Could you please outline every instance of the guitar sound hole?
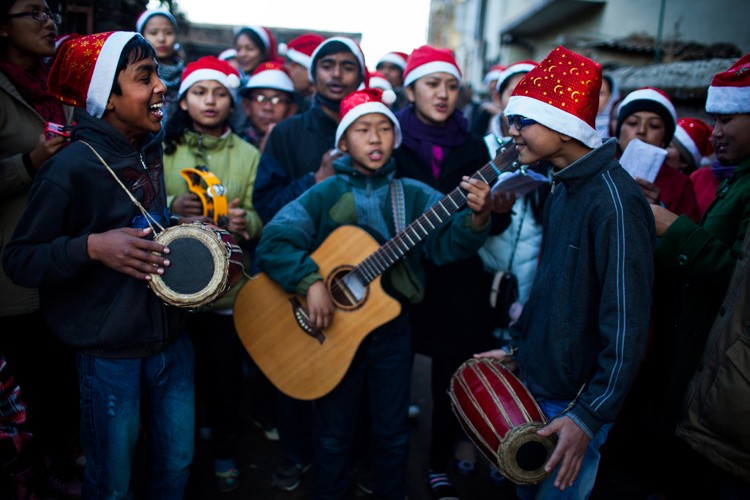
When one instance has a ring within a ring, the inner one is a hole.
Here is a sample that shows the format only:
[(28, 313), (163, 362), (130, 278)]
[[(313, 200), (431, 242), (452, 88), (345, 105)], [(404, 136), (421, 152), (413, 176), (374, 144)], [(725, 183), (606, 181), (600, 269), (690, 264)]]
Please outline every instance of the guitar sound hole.
[(352, 268), (351, 266), (341, 266), (330, 273), (327, 282), (328, 289), (337, 308), (344, 310), (355, 310), (362, 306), (366, 300), (369, 290), (366, 286), (362, 284), (357, 280), (352, 280), (353, 276), (348, 274)]

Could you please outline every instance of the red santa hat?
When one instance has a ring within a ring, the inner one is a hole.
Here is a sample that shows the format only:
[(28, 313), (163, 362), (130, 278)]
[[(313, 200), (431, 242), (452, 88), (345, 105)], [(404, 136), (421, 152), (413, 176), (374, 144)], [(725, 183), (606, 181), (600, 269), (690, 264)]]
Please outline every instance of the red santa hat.
[(655, 113), (661, 117), (665, 124), (665, 144), (669, 144), (672, 140), (675, 131), (677, 119), (676, 111), (671, 101), (665, 92), (657, 88), (651, 87), (643, 87), (629, 93), (620, 104), (618, 110), (618, 116), (616, 128), (616, 137), (620, 136), (621, 127), (625, 119), (629, 116), (639, 111), (649, 111)]
[(736, 62), (726, 71), (718, 73), (714, 76), (708, 90), (706, 105), (706, 112), (718, 114), (743, 114), (750, 113), (750, 54), (746, 54)]
[(220, 53), (217, 57), (221, 60), (226, 61), (228, 61), (237, 57), (237, 51), (233, 48), (228, 48)]
[(259, 65), (252, 73), (243, 90), (243, 94), (247, 93), (247, 89), (261, 88), (272, 89), (290, 93), (294, 93), (294, 85), (287, 71), (282, 63), (278, 61), (267, 61)]
[(376, 65), (376, 68), (380, 66), (383, 63), (390, 63), (398, 67), (403, 71), (405, 70), (407, 64), (408, 56), (406, 53), (393, 51), (395, 52), (389, 52), (382, 56), (378, 61)]
[(383, 90), (376, 88), (365, 88), (354, 92), (346, 96), (341, 102), (339, 112), (340, 121), (337, 127), (335, 139), (335, 147), (337, 147), (341, 138), (348, 127), (361, 116), (373, 113), (380, 113), (385, 115), (394, 123), (395, 138), (394, 149), (401, 145), (402, 135), (399, 121), (395, 116), (387, 104), (383, 100)]
[(166, 17), (170, 21), (176, 31), (178, 27), (177, 22), (175, 18), (169, 11), (158, 9), (150, 9), (143, 12), (139, 17), (136, 22), (136, 31), (141, 34), (142, 34), (146, 24), (152, 17), (159, 15)]
[(62, 102), (77, 107), (85, 108), (89, 114), (100, 119), (105, 111), (117, 70), (117, 66), (122, 50), (129, 41), (135, 37), (142, 37), (139, 33), (127, 31), (112, 31), (70, 38), (62, 44), (55, 59), (48, 78), (48, 85), (50, 93)]
[(392, 85), (390, 83), (380, 71), (374, 70), (376, 71), (368, 71), (367, 75), (366, 80), (361, 88), (369, 87), (370, 88), (378, 88), (384, 91), (393, 91)]
[(238, 35), (244, 32), (251, 32), (261, 41), (263, 49), (266, 55), (267, 60), (277, 60), (277, 43), (275, 38), (271, 31), (267, 28), (262, 26), (245, 26), (237, 32)]
[(559, 45), (524, 76), (513, 91), (505, 111), (506, 116), (519, 115), (529, 118), (551, 129), (576, 139), (588, 147), (593, 148), (601, 145), (601, 137), (595, 128), (595, 119), (598, 109), (598, 101), (602, 78), (601, 66), (590, 59), (569, 50)]
[(507, 66), (499, 64), (491, 66), (487, 73), (485, 75), (483, 79), (483, 85), (488, 86), (492, 81), (496, 81), (503, 70), (506, 70)]
[(366, 77), (368, 71), (365, 62), (364, 54), (358, 43), (354, 40), (350, 38), (341, 36), (335, 36), (326, 39), (318, 45), (311, 55), (311, 62), (308, 72), (310, 81), (315, 82), (314, 74), (316, 59), (321, 50), (332, 43), (337, 42), (341, 43), (347, 47), (356, 58), (360, 68), (361, 76)]
[(460, 69), (451, 50), (444, 48), (438, 48), (428, 45), (423, 45), (412, 52), (408, 59), (404, 74), (404, 86), (407, 86), (423, 76), (439, 72), (444, 72), (453, 75), (460, 83), (462, 76)]
[(237, 70), (227, 62), (211, 55), (200, 58), (186, 65), (179, 88), (178, 95), (180, 97), (193, 85), (199, 81), (210, 80), (218, 82), (233, 93), (240, 83), (239, 74)]
[(677, 122), (674, 138), (687, 152), (694, 168), (700, 167), (704, 158), (712, 154), (713, 150), (711, 142), (712, 127), (700, 119), (694, 118), (681, 118)]
[(527, 73), (532, 69), (536, 67), (539, 63), (529, 60), (524, 60), (513, 63), (505, 68), (498, 77), (495, 88), (496, 92), (500, 93), (507, 82), (513, 75)]
[(309, 69), (312, 61), (312, 55), (315, 50), (324, 40), (322, 36), (310, 33), (301, 35), (288, 42), (285, 46), (286, 48), (284, 54), (288, 59)]

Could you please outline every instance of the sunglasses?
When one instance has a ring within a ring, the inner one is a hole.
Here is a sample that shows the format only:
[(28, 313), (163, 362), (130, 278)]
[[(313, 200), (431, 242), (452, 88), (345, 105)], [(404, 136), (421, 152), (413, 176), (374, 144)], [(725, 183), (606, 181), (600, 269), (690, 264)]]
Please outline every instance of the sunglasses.
[(33, 19), (41, 23), (44, 23), (48, 20), (52, 20), (53, 23), (58, 24), (62, 23), (62, 16), (58, 13), (54, 13), (48, 10), (44, 11), (36, 9), (33, 9), (30, 11), (12, 14), (8, 14), (8, 18), (17, 18), (29, 16)]
[(520, 131), (525, 127), (531, 125), (537, 124), (538, 122), (532, 119), (525, 117), (521, 115), (508, 115), (507, 117), (508, 121), (511, 126), (515, 126), (518, 131)]

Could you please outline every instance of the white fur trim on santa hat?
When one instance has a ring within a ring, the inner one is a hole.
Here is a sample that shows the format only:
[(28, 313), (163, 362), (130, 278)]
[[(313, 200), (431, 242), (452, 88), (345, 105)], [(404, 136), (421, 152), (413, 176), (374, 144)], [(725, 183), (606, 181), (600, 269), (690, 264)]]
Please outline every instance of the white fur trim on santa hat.
[(208, 80), (216, 81), (231, 91), (233, 91), (238, 87), (240, 82), (238, 77), (234, 74), (228, 74), (212, 69), (206, 68), (193, 71), (182, 80), (178, 93), (179, 98), (194, 84), (199, 81)]
[(595, 129), (575, 115), (537, 99), (525, 96), (515, 95), (510, 97), (508, 104), (504, 111), (505, 116), (520, 115), (532, 119), (545, 126), (555, 131), (577, 139), (589, 148), (596, 148), (602, 144), (602, 139), (599, 133)]
[(119, 31), (111, 34), (105, 41), (97, 58), (87, 92), (86, 109), (89, 114), (100, 119), (104, 113), (111, 92), (117, 66), (123, 47), (133, 38), (141, 35), (135, 32)]
[(291, 93), (294, 92), (294, 87), (291, 78), (285, 73), (283, 71), (268, 69), (256, 73), (251, 76), (245, 86), (246, 89), (259, 88), (265, 88), (283, 91)]
[(692, 156), (694, 161), (694, 165), (698, 166), (702, 164), (701, 163), (703, 156), (699, 151), (697, 145), (686, 131), (682, 127), (678, 125), (675, 131), (674, 138), (679, 141), (682, 145)]
[(402, 139), (402, 134), (399, 121), (388, 107), (381, 102), (371, 101), (358, 105), (353, 108), (342, 118), (337, 127), (334, 147), (338, 148), (339, 141), (348, 127), (360, 117), (366, 114), (379, 113), (386, 115), (394, 124), (395, 136), (394, 149), (400, 146)]
[(229, 60), (237, 57), (237, 52), (234, 48), (230, 48), (221, 52), (217, 57), (221, 60), (227, 61)]
[(620, 104), (619, 109), (623, 109), (631, 102), (639, 100), (649, 100), (654, 101), (661, 105), (670, 113), (673, 118), (673, 123), (676, 124), (677, 120), (677, 115), (674, 106), (670, 100), (661, 93), (653, 89), (646, 88), (642, 88), (630, 92)]
[(349, 49), (356, 57), (360, 67), (360, 71), (363, 76), (367, 73), (367, 69), (365, 65), (364, 55), (358, 44), (352, 39), (345, 37), (336, 37), (331, 37), (325, 40), (316, 47), (311, 56), (311, 63), (308, 69), (308, 75), (311, 82), (315, 82), (313, 72), (312, 63), (321, 49), (330, 43), (338, 41), (346, 45)]
[(404, 58), (392, 52), (390, 52), (381, 57), (381, 58), (377, 63), (376, 67), (380, 65), (381, 63), (386, 62), (393, 64), (401, 68), (402, 72), (406, 68), (407, 62)]
[(251, 30), (257, 34), (261, 39), (267, 51), (271, 47), (271, 42), (268, 34), (264, 28), (260, 26), (247, 26), (247, 28)]
[(745, 114), (750, 113), (750, 86), (738, 87), (740, 86), (712, 86), (708, 87), (708, 94), (705, 108), (707, 113), (723, 114), (727, 115), (732, 114)]
[(500, 92), (500, 88), (505, 81), (512, 76), (519, 73), (527, 73), (537, 66), (529, 63), (515, 63), (517, 64), (512, 64), (500, 73), (497, 80), (495, 88), (496, 92)]
[(312, 58), (306, 54), (292, 48), (288, 48), (286, 52), (286, 57), (290, 59), (290, 60), (303, 66), (309, 70), (311, 64)]
[(434, 61), (422, 65), (415, 68), (409, 72), (404, 81), (404, 86), (408, 86), (413, 82), (422, 77), (431, 74), (441, 72), (449, 73), (457, 79), (460, 84), (461, 80), (461, 75), (457, 67), (449, 62), (441, 61)]

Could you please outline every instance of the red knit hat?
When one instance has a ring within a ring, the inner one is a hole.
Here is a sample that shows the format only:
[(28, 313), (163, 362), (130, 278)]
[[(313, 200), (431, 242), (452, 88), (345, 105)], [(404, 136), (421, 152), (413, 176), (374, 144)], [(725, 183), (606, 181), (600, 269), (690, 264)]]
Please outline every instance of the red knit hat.
[(367, 89), (358, 90), (346, 96), (340, 103), (339, 114), (340, 120), (337, 127), (334, 146), (338, 147), (339, 142), (344, 133), (349, 126), (360, 117), (366, 114), (379, 113), (386, 115), (394, 124), (395, 138), (394, 148), (396, 148), (401, 144), (402, 136), (400, 125), (398, 120), (383, 99), (384, 92), (378, 88), (365, 88)]
[(405, 70), (407, 64), (408, 56), (406, 53), (393, 51), (395, 52), (389, 52), (382, 56), (378, 61), (376, 65), (376, 69), (382, 63), (387, 62), (399, 67), (402, 71)]
[(238, 71), (226, 61), (220, 59), (215, 56), (209, 55), (187, 64), (183, 72), (178, 94), (179, 98), (194, 84), (199, 81), (208, 80), (216, 81), (232, 92), (238, 87), (240, 82)]
[(574, 138), (591, 148), (601, 145), (601, 137), (595, 128), (595, 119), (598, 109), (598, 101), (602, 78), (601, 66), (590, 59), (569, 50), (559, 45), (543, 60), (523, 77), (514, 90), (505, 111), (506, 116), (521, 115), (530, 118), (551, 129)]
[(294, 85), (287, 71), (282, 63), (277, 61), (269, 61), (260, 64), (253, 72), (246, 84), (243, 90), (247, 89), (262, 88), (272, 89), (290, 93), (294, 93)]
[(523, 73), (527, 73), (532, 69), (536, 67), (539, 63), (529, 60), (524, 60), (513, 63), (503, 70), (499, 76), (495, 88), (496, 92), (501, 92), (503, 86), (512, 75)]
[(712, 128), (708, 124), (701, 120), (696, 118), (682, 118), (677, 121), (677, 127), (673, 138), (678, 141), (692, 157), (694, 168), (701, 167), (702, 159), (712, 154), (713, 150), (711, 142)]
[(312, 55), (315, 50), (324, 40), (322, 36), (315, 34), (304, 34), (295, 38), (286, 44), (285, 56), (292, 61), (297, 63), (309, 69), (312, 61)]
[(124, 47), (132, 38), (143, 36), (135, 32), (113, 31), (70, 38), (62, 44), (55, 59), (48, 78), (49, 91), (54, 97), (67, 104), (86, 109), (88, 113), (97, 118), (101, 118), (105, 111), (115, 77), (119, 58)]
[(438, 72), (445, 72), (450, 74), (457, 78), (460, 84), (462, 76), (460, 69), (451, 50), (444, 48), (438, 48), (428, 45), (423, 45), (412, 52), (408, 59), (404, 74), (404, 86), (407, 86), (421, 77)]
[(750, 54), (746, 54), (731, 66), (728, 70), (716, 74), (713, 79), (708, 89), (708, 94), (706, 104), (706, 112), (718, 114), (741, 114), (750, 113)]

